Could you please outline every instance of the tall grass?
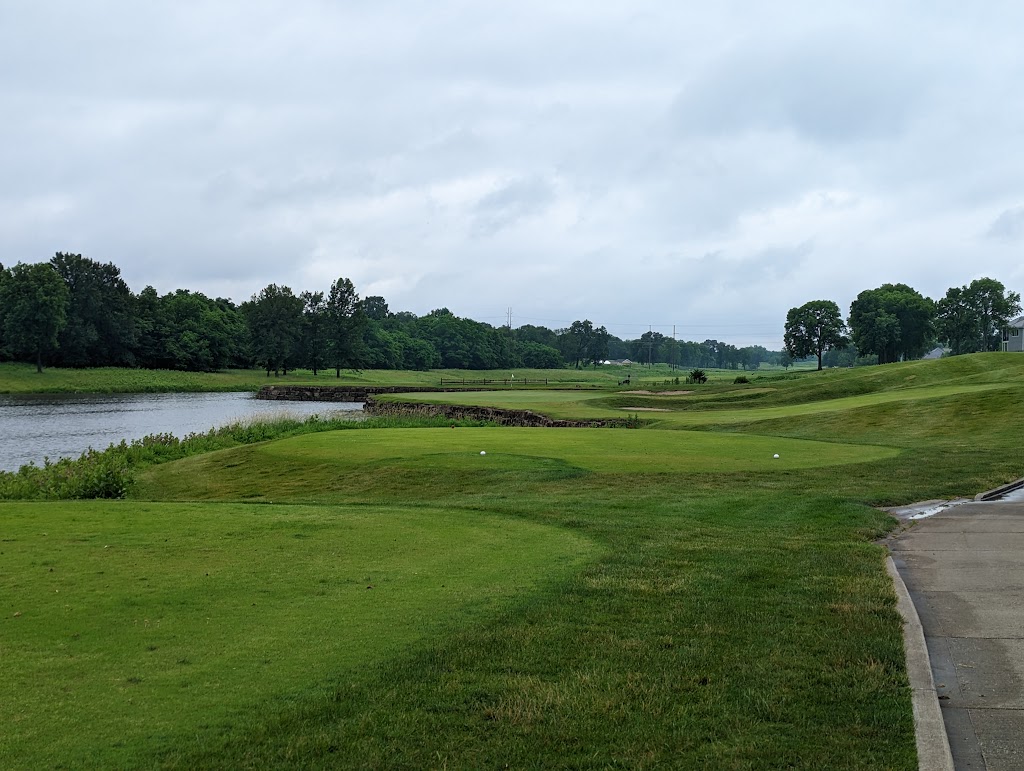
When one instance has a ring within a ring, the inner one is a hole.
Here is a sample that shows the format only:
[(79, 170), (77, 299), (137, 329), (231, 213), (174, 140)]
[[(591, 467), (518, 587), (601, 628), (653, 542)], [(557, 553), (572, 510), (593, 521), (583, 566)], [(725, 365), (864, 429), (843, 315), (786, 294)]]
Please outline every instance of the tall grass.
[(286, 415), (259, 417), (242, 420), (202, 433), (191, 433), (182, 438), (169, 433), (147, 435), (141, 439), (109, 445), (105, 450), (88, 449), (77, 458), (45, 459), (43, 465), (27, 464), (15, 472), (0, 471), (0, 500), (120, 499), (126, 496), (135, 484), (138, 472), (155, 465), (191, 456), (234, 447), (318, 432), (360, 428), (397, 428), (487, 425), (478, 421), (454, 421), (441, 418), (399, 417), (384, 416), (355, 421), (349, 417), (322, 417), (315, 415), (304, 418)]

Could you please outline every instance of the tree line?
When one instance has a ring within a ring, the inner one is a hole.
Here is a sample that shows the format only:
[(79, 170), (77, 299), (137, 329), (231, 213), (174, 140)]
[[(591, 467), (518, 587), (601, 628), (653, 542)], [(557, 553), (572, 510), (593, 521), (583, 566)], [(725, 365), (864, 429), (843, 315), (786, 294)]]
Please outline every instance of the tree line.
[(1003, 331), (1014, 316), (1021, 313), (1021, 293), (1008, 291), (999, 280), (983, 277), (963, 286), (949, 288), (944, 297), (936, 301), (926, 297), (906, 284), (885, 284), (875, 289), (862, 291), (852, 303), (848, 319), (844, 320), (837, 304), (829, 300), (813, 300), (788, 312), (785, 325), (784, 342), (786, 352), (794, 358), (817, 357), (818, 369), (829, 363), (877, 362), (881, 364), (918, 358), (940, 345), (950, 355), (1001, 350)]
[(113, 366), (204, 371), (261, 366), (269, 375), (299, 368), (333, 372), (339, 378), (343, 369), (472, 369), (592, 367), (607, 359), (628, 359), (639, 364), (755, 369), (762, 363), (789, 363), (784, 354), (757, 345), (740, 348), (717, 340), (683, 341), (651, 331), (634, 340), (622, 340), (586, 318), (559, 330), (528, 324), (512, 329), (458, 317), (445, 307), (420, 316), (407, 311), (392, 312), (383, 296), (360, 297), (351, 280), (341, 277), (325, 290), (295, 292), (289, 287), (272, 283), (241, 304), (182, 288), (162, 295), (149, 285), (136, 295), (123, 280), (118, 266), (59, 251), (50, 261), (0, 268), (0, 360), (32, 361), (40, 372), (44, 366), (77, 367)]

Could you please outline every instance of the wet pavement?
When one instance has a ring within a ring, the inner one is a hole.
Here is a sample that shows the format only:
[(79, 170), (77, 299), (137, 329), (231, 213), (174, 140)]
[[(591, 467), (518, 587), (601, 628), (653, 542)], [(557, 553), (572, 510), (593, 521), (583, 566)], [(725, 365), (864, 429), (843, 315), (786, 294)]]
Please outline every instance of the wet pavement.
[(995, 502), (928, 502), (893, 513), (914, 523), (890, 543), (893, 560), (908, 589), (922, 625), (934, 680), (955, 766), (959, 769), (1024, 769), (1024, 489)]

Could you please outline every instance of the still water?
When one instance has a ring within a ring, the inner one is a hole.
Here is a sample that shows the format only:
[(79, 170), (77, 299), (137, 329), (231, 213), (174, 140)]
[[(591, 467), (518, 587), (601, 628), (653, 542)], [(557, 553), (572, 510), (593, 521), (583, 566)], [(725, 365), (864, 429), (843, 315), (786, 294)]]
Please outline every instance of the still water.
[(89, 448), (104, 449), (110, 444), (158, 433), (170, 433), (180, 437), (248, 418), (283, 414), (301, 416), (347, 413), (355, 417), (362, 416), (362, 403), (264, 401), (255, 399), (252, 393), (174, 393), (170, 394), (58, 395), (0, 395), (0, 470), (12, 471), (31, 461), (41, 465), (44, 458), (76, 457)]

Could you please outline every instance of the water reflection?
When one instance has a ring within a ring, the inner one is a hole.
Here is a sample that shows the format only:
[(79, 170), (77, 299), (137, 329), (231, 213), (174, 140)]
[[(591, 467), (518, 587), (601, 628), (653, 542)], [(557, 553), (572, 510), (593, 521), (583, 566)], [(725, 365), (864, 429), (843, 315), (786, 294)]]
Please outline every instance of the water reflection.
[(251, 393), (154, 394), (0, 395), (0, 470), (14, 470), (31, 461), (42, 464), (43, 458), (76, 457), (88, 448), (103, 449), (112, 443), (141, 438), (147, 434), (170, 433), (180, 437), (250, 417), (286, 414), (299, 416), (348, 414), (354, 417), (362, 417), (362, 403), (310, 402), (285, 402), (256, 400)]

